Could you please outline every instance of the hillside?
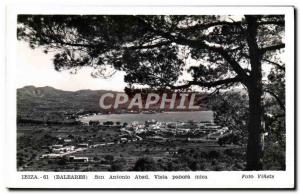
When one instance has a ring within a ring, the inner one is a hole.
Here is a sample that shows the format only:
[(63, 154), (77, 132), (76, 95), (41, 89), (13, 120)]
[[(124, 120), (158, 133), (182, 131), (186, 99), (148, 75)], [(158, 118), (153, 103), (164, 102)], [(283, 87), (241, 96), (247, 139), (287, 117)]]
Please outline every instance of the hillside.
[[(102, 94), (109, 92), (112, 93), (117, 93), (116, 91), (100, 90), (90, 90), (68, 91), (59, 90), (48, 86), (44, 87), (26, 86), (17, 90), (17, 111), (18, 119), (43, 120), (49, 120), (60, 121), (73, 116), (71, 115), (77, 114), (94, 113), (112, 111), (110, 110), (104, 110), (100, 109), (99, 104), (99, 100)], [(124, 109), (128, 106), (129, 102), (128, 102), (119, 106), (120, 109)], [(105, 102), (108, 103), (113, 104), (114, 99), (107, 98)], [(151, 106), (158, 110), (160, 104)], [(202, 110), (206, 110), (205, 105), (201, 102)]]
[(76, 92), (59, 90), (48, 86), (44, 87), (26, 86), (17, 90), (17, 109), (18, 117), (25, 118), (36, 119), (54, 117), (60, 118), (61, 116), (76, 113), (93, 112), (97, 112), (101, 111), (98, 104), (101, 95), (107, 92), (115, 93), (111, 91), (101, 90), (80, 90)]

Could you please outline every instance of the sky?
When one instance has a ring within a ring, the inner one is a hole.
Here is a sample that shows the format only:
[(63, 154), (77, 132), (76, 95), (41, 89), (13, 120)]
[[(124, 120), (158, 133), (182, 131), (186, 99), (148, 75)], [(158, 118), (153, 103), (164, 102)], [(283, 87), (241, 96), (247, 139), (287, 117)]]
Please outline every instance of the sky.
[(16, 87), (19, 88), (30, 85), (33, 85), (37, 87), (50, 86), (59, 89), (70, 91), (75, 91), (84, 89), (101, 90), (99, 89), (118, 91), (123, 91), (126, 84), (124, 81), (125, 72), (118, 72), (111, 77), (106, 79), (102, 78), (94, 78), (89, 74), (93, 71), (88, 68), (84, 68), (78, 71), (77, 74), (71, 74), (67, 71), (63, 71), (61, 72), (55, 71), (53, 61), (53, 54), (51, 53), (45, 54), (40, 48), (31, 49), (26, 42), (22, 41), (18, 41), (17, 44), (17, 72)]

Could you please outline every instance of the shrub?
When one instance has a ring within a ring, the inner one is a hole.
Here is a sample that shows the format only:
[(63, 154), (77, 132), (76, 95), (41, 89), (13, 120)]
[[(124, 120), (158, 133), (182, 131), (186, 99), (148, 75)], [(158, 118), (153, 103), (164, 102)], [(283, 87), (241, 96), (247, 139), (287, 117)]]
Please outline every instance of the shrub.
[(109, 171), (124, 171), (125, 169), (125, 165), (126, 167), (127, 163), (125, 159), (121, 159), (114, 161), (109, 169)]
[(220, 153), (220, 152), (213, 150), (208, 153), (208, 158), (212, 159), (217, 158), (219, 158), (221, 154)]
[(133, 168), (133, 171), (157, 171), (158, 169), (156, 162), (151, 158), (149, 157), (143, 157), (145, 158), (141, 158), (137, 160)]

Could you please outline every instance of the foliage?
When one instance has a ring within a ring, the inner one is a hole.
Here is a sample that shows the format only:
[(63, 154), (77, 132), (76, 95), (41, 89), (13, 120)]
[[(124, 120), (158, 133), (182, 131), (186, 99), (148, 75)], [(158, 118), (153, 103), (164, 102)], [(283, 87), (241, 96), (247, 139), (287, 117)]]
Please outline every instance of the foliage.
[(158, 165), (156, 163), (152, 158), (148, 157), (142, 157), (144, 158), (139, 158), (136, 162), (132, 170), (135, 171), (158, 171), (159, 169), (158, 170)]
[(127, 163), (125, 159), (120, 159), (113, 161), (113, 162), (109, 170), (110, 171), (123, 171), (127, 170), (125, 168)]
[[(56, 70), (79, 69), (84, 66), (91, 66), (97, 70), (93, 75), (97, 77), (109, 72), (112, 67), (126, 72), (125, 81), (130, 84), (136, 84), (147, 85), (151, 87), (166, 87), (175, 84), (184, 71), (188, 71), (194, 79), (185, 88), (194, 85), (209, 87), (243, 81), (240, 76), (246, 77), (247, 73), (251, 71), (248, 66), (250, 58), (248, 48), (247, 28), (251, 18), (247, 21), (245, 16), (236, 17), (212, 15), (192, 16), (185, 15), (129, 16), (115, 15), (109, 16), (97, 15), (18, 15), (18, 39), (27, 41), (32, 48), (40, 47), (44, 49), (46, 53), (50, 51), (55, 51), (54, 65)], [(253, 17), (258, 24), (257, 31), (257, 43), (264, 53), (264, 60), (273, 60), (272, 53), (278, 49), (283, 48), (282, 39), (284, 31), (284, 21), (283, 16), (259, 16)], [(187, 64), (186, 59), (194, 60), (193, 64)], [(233, 80), (228, 78), (234, 76)], [(222, 82), (214, 83), (218, 80)]]
[(115, 123), (112, 121), (107, 121), (103, 122), (103, 125), (113, 125)]
[[(243, 90), (239, 91), (229, 91), (221, 93), (216, 94), (211, 98), (208, 101), (209, 106), (214, 112), (214, 118), (215, 122), (222, 126), (226, 126), (235, 133), (241, 134), (242, 137), (246, 137), (247, 131), (247, 122), (248, 124), (247, 118), (249, 117), (248, 102), (248, 98), (246, 94), (243, 94)], [(245, 142), (245, 140), (242, 141)]]
[(110, 161), (110, 162), (114, 160), (114, 156), (112, 155), (107, 155), (103, 158), (105, 158), (105, 160)]

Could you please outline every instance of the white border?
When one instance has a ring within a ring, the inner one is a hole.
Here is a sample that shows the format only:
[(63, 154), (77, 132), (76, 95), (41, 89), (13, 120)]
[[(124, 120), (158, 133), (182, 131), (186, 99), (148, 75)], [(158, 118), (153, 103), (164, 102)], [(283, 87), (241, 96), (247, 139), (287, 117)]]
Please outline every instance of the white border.
[[(258, 7), (236, 7), (228, 6), (224, 7), (202, 6), (142, 6), (98, 6), (96, 5), (87, 7), (81, 6), (65, 6), (49, 4), (40, 6), (24, 4), (25, 5), (13, 6), (7, 7), (7, 39), (6, 90), (6, 144), (8, 160), (6, 172), (7, 178), (6, 186), (10, 188), (293, 188), (294, 186), (294, 77), (294, 11), (293, 7), (270, 7), (266, 6)], [(17, 14), (30, 14), (132, 14), (175, 14), (208, 15), (212, 14), (225, 15), (229, 14), (233, 15), (246, 14), (284, 14), (286, 23), (285, 33), (286, 37), (285, 59), (286, 65), (286, 145), (286, 171), (277, 171), (241, 172), (235, 171), (211, 172), (143, 172), (139, 173), (135, 172), (120, 172), (116, 173), (106, 172), (70, 173), (40, 172), (16, 172), (16, 90), (15, 86), (16, 54), (16, 18)], [(132, 176), (136, 174), (149, 174), (151, 178), (155, 174), (166, 174), (170, 175), (183, 174), (195, 175), (196, 174), (206, 175), (210, 178), (207, 180), (157, 180), (153, 179), (149, 180), (132, 180), (128, 181), (124, 180), (96, 180), (92, 179), (94, 174), (103, 175), (107, 177), (110, 174), (131, 174)], [(47, 181), (43, 180), (24, 180), (20, 179), (22, 174), (35, 174), (39, 176), (46, 174), (50, 176), (57, 174), (85, 174), (89, 176), (89, 180), (51, 180)], [(275, 175), (275, 179), (265, 180), (255, 179), (241, 180), (241, 174), (270, 174)]]

